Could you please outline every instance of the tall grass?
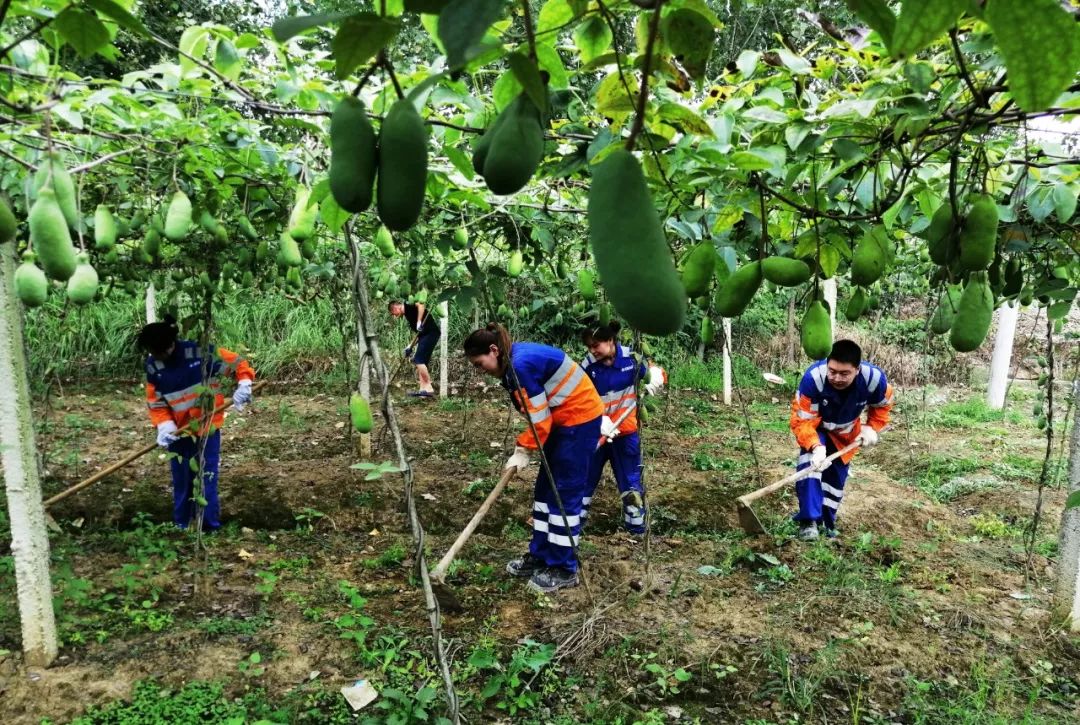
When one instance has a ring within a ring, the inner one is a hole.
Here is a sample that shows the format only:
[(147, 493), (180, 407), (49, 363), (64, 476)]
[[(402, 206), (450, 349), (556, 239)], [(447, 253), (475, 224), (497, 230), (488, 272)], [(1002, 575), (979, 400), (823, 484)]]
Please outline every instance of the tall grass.
[[(223, 296), (214, 314), (213, 343), (242, 352), (263, 376), (280, 378), (316, 372), (324, 374), (340, 366), (343, 328), (352, 340), (354, 322), (350, 319), (343, 320), (324, 297), (303, 305), (279, 295), (241, 292)], [(143, 353), (136, 348), (135, 337), (145, 321), (143, 300), (123, 295), (114, 295), (82, 308), (51, 303), (27, 313), (26, 335), (32, 381), (39, 384), (56, 374), (63, 379), (90, 380), (139, 379), (142, 375)]]

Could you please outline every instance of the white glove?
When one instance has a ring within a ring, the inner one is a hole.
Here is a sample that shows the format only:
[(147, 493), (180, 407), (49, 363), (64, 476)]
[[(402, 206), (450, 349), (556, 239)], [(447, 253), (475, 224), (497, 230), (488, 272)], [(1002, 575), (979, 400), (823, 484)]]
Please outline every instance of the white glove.
[(868, 425), (863, 425), (856, 439), (860, 443), (861, 447), (872, 447), (878, 444), (880, 439), (879, 433)]
[(819, 472), (824, 470), (829, 465), (826, 461), (827, 456), (826, 447), (823, 445), (818, 445), (813, 448), (811, 452), (810, 466), (812, 470)]
[(601, 426), (601, 435), (606, 438), (612, 439), (619, 434), (618, 428), (612, 420), (611, 418), (606, 415), (602, 417)]
[(157, 425), (157, 445), (163, 448), (167, 448), (172, 444), (179, 440), (179, 436), (176, 433), (178, 428), (175, 422), (171, 421), (166, 421)]
[(663, 379), (664, 375), (663, 369), (658, 366), (650, 366), (648, 369), (648, 380), (644, 387), (646, 394), (651, 395), (656, 395), (662, 388), (664, 383)]
[(516, 446), (513, 454), (506, 462), (504, 469), (516, 468), (519, 474), (523, 472), (531, 463), (531, 453), (529, 449), (521, 446)]
[(238, 382), (237, 386), (233, 394), (233, 400), (234, 406), (237, 412), (242, 412), (244, 407), (252, 400), (252, 381), (244, 379)]

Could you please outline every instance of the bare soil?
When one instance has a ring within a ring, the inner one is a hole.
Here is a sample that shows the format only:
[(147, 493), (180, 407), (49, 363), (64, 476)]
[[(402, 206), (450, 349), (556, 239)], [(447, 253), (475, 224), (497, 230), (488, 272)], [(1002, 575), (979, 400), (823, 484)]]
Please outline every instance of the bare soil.
[[(1027, 688), (1047, 674), (1031, 711), (1048, 722), (1065, 722), (1076, 715), (1080, 640), (1061, 630), (1050, 616), (1054, 561), (1036, 553), (1029, 570), (1018, 531), (1030, 520), (1035, 501), (1034, 478), (1013, 476), (939, 504), (914, 484), (931, 458), (970, 457), (976, 440), (987, 467), (964, 476), (995, 479), (994, 461), (1006, 453), (1038, 460), (1043, 443), (1033, 425), (996, 422), (991, 430), (939, 428), (901, 420), (879, 448), (857, 456), (841, 513), (841, 541), (806, 545), (792, 539), (784, 521), (796, 505), (792, 489), (755, 506), (775, 535), (748, 539), (738, 529), (734, 497), (788, 473), (795, 452), (786, 429), (787, 403), (767, 391), (747, 395), (754, 416), (753, 454), (743, 418), (702, 392), (673, 391), (644, 434), (653, 532), (647, 541), (624, 534), (612, 480), (604, 480), (581, 552), (588, 585), (540, 599), (501, 574), (505, 561), (525, 549), (532, 483), (515, 481), (466, 547), (450, 581), (467, 611), (442, 618), (459, 660), (482, 637), (508, 649), (527, 639), (558, 644), (557, 659), (574, 684), (548, 696), (550, 713), (631, 712), (671, 706), (670, 722), (697, 716), (703, 723), (778, 720), (912, 722), (916, 682), (967, 692), (983, 673)], [(197, 549), (190, 534), (165, 533), (180, 561), (143, 574), (160, 591), (154, 610), (172, 614), (172, 624), (158, 632), (132, 626), (64, 645), (59, 661), (46, 670), (29, 670), (21, 664), (11, 582), (0, 584), (0, 649), (0, 714), (4, 723), (65, 722), (95, 705), (126, 697), (139, 679), (154, 678), (173, 686), (199, 679), (226, 681), (234, 694), (259, 686), (272, 698), (313, 686), (336, 687), (359, 676), (354, 646), (327, 622), (343, 609), (337, 583), (350, 582), (367, 600), (365, 612), (378, 623), (412, 635), (411, 649), (426, 650), (424, 600), (412, 580), (412, 548), (397, 474), (364, 481), (342, 396), (274, 388), (261, 396), (254, 414), (229, 416), (222, 445), (221, 494), (226, 529)], [(416, 478), (416, 503), (428, 533), (429, 563), (445, 550), (496, 480), (509, 444), (506, 401), (489, 387), (474, 386), (469, 407), (395, 397)], [(171, 504), (167, 464), (153, 454), (50, 509), (62, 532), (55, 535), (68, 576), (91, 581), (94, 592), (119, 591), (114, 574), (133, 559), (136, 514), (167, 523)], [(58, 492), (152, 439), (135, 387), (74, 390), (52, 402), (40, 442), (47, 452), (46, 496)], [(693, 677), (677, 696), (661, 691), (640, 664), (649, 652), (667, 669), (686, 668)], [(1053, 541), (1065, 494), (1057, 488), (1044, 495), (1041, 541)], [(374, 462), (394, 460), (389, 437), (380, 426), (373, 435)], [(978, 532), (974, 523), (995, 515), (1010, 529), (998, 537)], [(254, 678), (239, 668), (252, 651), (262, 652), (264, 673)], [(260, 623), (240, 632), (215, 632), (205, 622)], [(265, 571), (278, 577), (269, 595), (259, 590)], [(472, 714), (475, 723), (506, 716)]]

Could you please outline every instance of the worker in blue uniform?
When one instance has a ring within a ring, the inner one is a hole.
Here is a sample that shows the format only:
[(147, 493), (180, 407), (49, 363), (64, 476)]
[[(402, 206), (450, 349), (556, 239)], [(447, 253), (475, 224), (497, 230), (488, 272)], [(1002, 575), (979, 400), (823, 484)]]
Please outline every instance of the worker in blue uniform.
[[(178, 528), (186, 528), (199, 514), (198, 499), (203, 499), (202, 523), (204, 530), (213, 531), (221, 526), (218, 487), (221, 429), (225, 414), (218, 410), (224, 404), (220, 379), (224, 376), (235, 378), (237, 384), (233, 396), (234, 408), (239, 411), (252, 400), (252, 388), (255, 372), (249, 363), (237, 353), (222, 347), (211, 345), (202, 350), (196, 342), (178, 339), (179, 329), (174, 318), (167, 314), (163, 321), (146, 324), (138, 334), (138, 345), (148, 353), (144, 363), (146, 378), (146, 400), (149, 416), (156, 428), (158, 445), (169, 452), (174, 497), (173, 518)], [(199, 470), (202, 475), (201, 486), (195, 486)], [(212, 410), (204, 411), (204, 404), (210, 404)]]
[[(800, 447), (796, 470), (813, 469), (813, 473), (795, 484), (800, 508), (795, 517), (800, 526), (800, 538), (811, 541), (819, 537), (818, 525), (823, 524), (827, 538), (836, 538), (836, 516), (842, 500), (851, 462), (857, 449), (827, 464), (827, 457), (857, 440), (861, 447), (871, 447), (879, 443), (879, 434), (889, 423), (894, 394), (884, 372), (876, 366), (863, 361), (861, 348), (852, 340), (840, 340), (835, 342), (827, 359), (815, 362), (803, 374), (791, 406), (790, 426)], [(866, 422), (862, 422), (863, 411), (868, 411)]]
[(632, 534), (644, 534), (646, 510), (645, 495), (641, 478), (642, 460), (637, 412), (638, 399), (635, 386), (643, 381), (646, 394), (655, 395), (666, 382), (666, 374), (661, 367), (637, 362), (628, 348), (620, 345), (617, 339), (621, 326), (617, 320), (583, 330), (582, 339), (590, 352), (581, 364), (600, 395), (605, 408), (601, 426), (601, 441), (591, 461), (586, 492), (583, 501), (583, 515), (587, 516), (592, 500), (606, 464), (611, 464), (622, 503), (624, 528)]
[(512, 341), (507, 330), (496, 322), (470, 334), (464, 343), (464, 351), (470, 363), (477, 369), (500, 380), (516, 409), (529, 419), (530, 425), (518, 436), (514, 453), (504, 465), (522, 475), (528, 467), (534, 451), (542, 450), (551, 472), (542, 466), (536, 479), (532, 509), (533, 533), (528, 553), (507, 563), (507, 572), (512, 576), (530, 579), (528, 587), (543, 594), (578, 585), (578, 564), (574, 552), (581, 535), (581, 510), (590, 460), (600, 433), (603, 405), (593, 385), (583, 370), (562, 350), (537, 343)]

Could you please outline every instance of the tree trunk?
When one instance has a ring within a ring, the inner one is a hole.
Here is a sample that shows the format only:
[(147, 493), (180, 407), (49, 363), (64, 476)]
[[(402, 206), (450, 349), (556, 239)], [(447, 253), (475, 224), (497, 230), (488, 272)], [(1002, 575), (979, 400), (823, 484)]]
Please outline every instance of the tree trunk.
[(1018, 307), (1006, 303), (999, 308), (997, 318), (997, 329), (990, 371), (990, 378), (988, 390), (988, 402), (991, 409), (998, 410), (1004, 409), (1018, 313)]
[[(371, 353), (368, 346), (362, 316), (358, 314), (356, 318), (357, 350), (359, 363), (358, 376), (358, 393), (371, 403), (371, 370), (372, 364)], [(372, 442), (370, 433), (356, 434), (354, 441), (355, 451), (361, 460), (369, 460), (372, 456)], [(356, 295), (363, 281), (360, 276), (365, 273), (358, 255), (354, 254), (353, 263), (353, 290)], [(371, 405), (373, 412), (378, 406)], [(350, 245), (350, 252), (354, 251)]]
[(787, 316), (787, 364), (794, 365), (796, 361), (795, 352), (796, 338), (795, 315), (795, 295), (792, 295), (788, 303)]
[(705, 356), (706, 346), (704, 340), (699, 340), (697, 351), (697, 359), (701, 362), (705, 362)]
[(14, 290), (14, 243), (2, 243), (0, 247), (0, 457), (2, 461), (11, 531), (18, 604), (21, 623), (22, 643), (26, 664), (36, 667), (47, 667), (57, 656), (58, 646), (49, 568), (50, 560), (49, 547), (36, 453), (30, 394), (22, 328), (21, 307)]
[(837, 287), (836, 277), (834, 277), (824, 281), (822, 285), (822, 293), (830, 314), (830, 327), (835, 337), (836, 323)]
[(440, 373), (439, 396), (444, 399), (448, 396), (449, 387), (448, 386), (448, 337), (449, 319), (448, 302), (444, 301), (439, 304), (440, 316)]
[(723, 340), (723, 400), (725, 405), (731, 405), (732, 401), (732, 375), (731, 346), (730, 342), (731, 332), (731, 322), (730, 318), (722, 318)]
[(147, 286), (145, 296), (145, 301), (146, 323), (150, 324), (157, 321), (156, 290), (152, 280)]
[[(1060, 529), (1058, 575), (1055, 608), (1059, 615), (1066, 620), (1068, 627), (1073, 631), (1080, 631), (1080, 506), (1063, 511)], [(1068, 494), (1080, 492), (1080, 380), (1073, 381), (1074, 411), (1074, 420), (1070, 441)]]

